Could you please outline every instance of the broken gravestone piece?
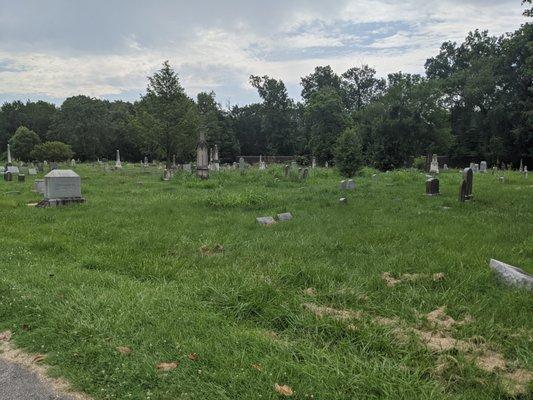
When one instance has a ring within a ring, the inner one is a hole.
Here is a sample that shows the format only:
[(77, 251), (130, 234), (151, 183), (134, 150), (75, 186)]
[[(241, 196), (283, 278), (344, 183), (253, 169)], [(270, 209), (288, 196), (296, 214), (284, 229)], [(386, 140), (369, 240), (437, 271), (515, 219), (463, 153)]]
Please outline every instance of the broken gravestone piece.
[(513, 286), (521, 287), (525, 288), (529, 290), (533, 290), (533, 277), (526, 272), (518, 268), (502, 262), (497, 260), (491, 259), (489, 264), (490, 268), (496, 272), (500, 276), (502, 280), (509, 284)]
[(286, 213), (277, 214), (277, 217), (278, 221), (288, 221), (292, 219), (293, 217), (291, 213), (290, 212), (286, 212)]
[(259, 224), (264, 225), (271, 225), (276, 223), (276, 222), (273, 217), (267, 216), (265, 217), (257, 217), (256, 220)]

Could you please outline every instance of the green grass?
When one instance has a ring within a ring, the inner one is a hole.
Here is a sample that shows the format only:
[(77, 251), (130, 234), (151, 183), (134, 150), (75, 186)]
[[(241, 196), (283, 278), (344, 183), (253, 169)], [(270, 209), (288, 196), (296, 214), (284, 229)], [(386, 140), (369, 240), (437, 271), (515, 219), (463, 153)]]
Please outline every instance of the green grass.
[[(533, 370), (533, 303), (531, 294), (499, 284), (487, 266), (492, 257), (533, 272), (533, 181), (511, 172), (503, 184), (494, 175), (474, 175), (474, 202), (458, 203), (460, 175), (456, 170), (440, 174), (441, 197), (425, 197), (425, 175), (411, 170), (383, 173), (367, 170), (356, 180), (357, 190), (347, 193), (348, 205), (339, 205), (338, 177), (333, 170), (312, 170), (307, 182), (284, 178), (282, 168), (272, 168), (267, 171), (222, 172), (205, 182), (180, 173), (170, 182), (161, 181), (162, 170), (141, 174), (138, 167), (110, 173), (85, 164), (74, 168), (81, 176), (86, 204), (54, 209), (28, 208), (26, 203), (39, 200), (30, 190), (34, 182), (0, 182), (0, 330), (13, 330), (13, 342), (31, 352), (45, 353), (53, 374), (66, 377), (73, 385), (98, 399), (276, 399), (279, 395), (272, 389), (275, 383), (290, 385), (296, 399), (445, 399), (509, 399), (501, 373), (483, 371), (464, 353), (453, 349), (437, 355), (415, 339), (400, 344), (392, 328), (374, 323), (376, 317), (398, 318), (405, 326), (424, 327), (423, 315), (442, 306), (457, 321), (469, 314), (474, 322), (452, 328), (453, 337), (464, 340), (476, 337), (508, 359), (508, 368)], [(429, 278), (387, 287), (379, 275), (386, 270), (394, 274), (444, 272), (446, 279), (438, 283)], [(363, 318), (347, 322), (331, 317), (318, 318), (301, 304), (305, 303), (363, 312)], [(269, 227), (258, 226), (255, 217), (290, 211), (295, 219)], [(180, 365), (171, 372), (157, 372), (155, 363), (179, 359)], [(224, 252), (204, 256), (201, 246), (223, 245)], [(435, 372), (444, 357), (454, 361), (441, 373)], [(116, 352), (116, 346), (129, 346), (133, 352), (126, 357)], [(198, 353), (198, 361), (188, 360), (188, 353)], [(260, 363), (262, 372), (250, 367)], [(316, 295), (304, 293), (313, 287)]]

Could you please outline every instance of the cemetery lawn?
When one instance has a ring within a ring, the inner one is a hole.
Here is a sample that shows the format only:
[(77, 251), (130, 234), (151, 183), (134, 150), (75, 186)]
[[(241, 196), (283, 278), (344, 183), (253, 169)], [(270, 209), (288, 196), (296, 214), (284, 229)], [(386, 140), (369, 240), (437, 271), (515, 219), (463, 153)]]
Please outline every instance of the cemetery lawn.
[[(42, 353), (52, 375), (63, 377), (96, 399), (279, 399), (292, 390), (294, 399), (478, 399), (531, 398), (533, 362), (533, 296), (523, 290), (511, 289), (498, 282), (487, 266), (491, 257), (533, 272), (533, 182), (512, 171), (501, 184), (497, 176), (474, 174), (474, 202), (458, 203), (460, 175), (456, 170), (440, 173), (441, 196), (425, 197), (425, 174), (414, 171), (377, 172), (364, 169), (354, 192), (338, 192), (339, 177), (333, 170), (313, 169), (307, 182), (284, 178), (280, 166), (262, 173), (258, 170), (221, 172), (205, 182), (179, 172), (170, 183), (161, 181), (162, 171), (155, 168), (142, 175), (138, 166), (125, 165), (123, 171), (107, 172), (85, 164), (74, 168), (80, 175), (86, 204), (54, 209), (32, 209), (25, 204), (38, 201), (31, 176), (25, 183), (0, 181), (0, 331), (11, 330), (13, 343), (31, 353)], [(266, 227), (256, 223), (254, 218), (290, 211), (295, 219)], [(173, 370), (159, 371), (157, 363), (177, 361)], [(337, 202), (346, 195), (346, 206)]]

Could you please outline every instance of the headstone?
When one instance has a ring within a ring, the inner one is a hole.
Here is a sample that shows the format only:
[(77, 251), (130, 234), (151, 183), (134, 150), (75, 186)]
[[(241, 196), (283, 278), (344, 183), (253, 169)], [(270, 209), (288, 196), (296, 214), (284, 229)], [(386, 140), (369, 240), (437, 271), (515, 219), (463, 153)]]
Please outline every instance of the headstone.
[(302, 175), (302, 179), (305, 180), (308, 178), (309, 172), (308, 168), (304, 168), (303, 171)]
[(341, 180), (341, 181), (339, 185), (339, 189), (342, 190), (346, 190), (347, 185), (346, 180)]
[(219, 171), (220, 169), (220, 163), (218, 146), (219, 145), (215, 144), (214, 148), (212, 161), (214, 165), (214, 169), (215, 171)]
[(240, 157), (239, 160), (239, 169), (241, 173), (244, 173), (245, 167), (245, 162), (243, 157)]
[(499, 182), (502, 183), (506, 182), (505, 181), (505, 177), (504, 176), (500, 176), (499, 178)]
[(203, 130), (200, 130), (198, 139), (197, 144), (197, 150), (196, 171), (197, 177), (201, 179), (209, 179), (209, 172), (208, 163), (209, 165), (207, 143), (205, 138), (205, 134)]
[(289, 175), (290, 167), (287, 163), (284, 168), (284, 173), (286, 179)]
[(48, 173), (44, 178), (45, 185), (44, 198), (38, 205), (38, 207), (59, 206), (74, 203), (82, 203), (86, 201), (81, 195), (81, 178), (73, 170), (63, 170), (55, 169)]
[(29, 168), (28, 171), (28, 175), (32, 176), (37, 174), (37, 170), (34, 168)]
[(144, 163), (147, 167), (148, 163), (149, 165), (148, 158), (146, 155), (144, 158)]
[(8, 166), (6, 170), (6, 171), (11, 173), (12, 175), (16, 175), (20, 174), (19, 167), (17, 166)]
[(288, 221), (292, 219), (293, 217), (291, 213), (289, 212), (285, 213), (277, 214), (277, 217), (278, 221)]
[(268, 216), (266, 217), (257, 217), (256, 220), (259, 224), (264, 225), (271, 225), (276, 223), (276, 222), (273, 217)]
[(346, 183), (346, 189), (349, 190), (355, 190), (356, 186), (356, 185), (353, 179), (349, 179)]
[(8, 182), (12, 181), (12, 176), (13, 176), (11, 172), (10, 173), (9, 171), (4, 173), (4, 179), (7, 183)]
[(327, 160), (325, 163), (325, 168), (329, 168), (329, 164)]
[(443, 170), (448, 170), (449, 169), (447, 164), (445, 163), (443, 166)]
[(492, 175), (494, 175), (498, 170), (497, 166), (493, 166), (492, 171)]
[(474, 170), (475, 166), (475, 163), (471, 162), (469, 166), (470, 169)]
[(519, 172), (523, 172), (523, 161), (524, 160), (520, 159)]
[(440, 194), (439, 189), (439, 180), (436, 178), (431, 178), (426, 181), (426, 195), (431, 196), (435, 196)]
[(312, 167), (313, 169), (316, 168), (316, 158), (314, 157), (312, 157)]
[(55, 170), (59, 168), (58, 164), (55, 162), (51, 162), (50, 167), (51, 171)]
[(494, 271), (500, 276), (503, 281), (513, 286), (520, 287), (530, 290), (533, 290), (533, 276), (524, 271), (519, 268), (515, 267), (497, 260), (491, 259), (489, 264), (490, 268)]
[(430, 166), (430, 173), (439, 173), (439, 167), (437, 154), (433, 154), (432, 156), (432, 160)]
[(5, 171), (5, 167), (4, 166), (0, 166), (0, 174), (3, 174)]
[(40, 194), (43, 194), (44, 196), (45, 190), (45, 183), (44, 179), (36, 179), (34, 182), (35, 187), (35, 191)]
[(176, 156), (174, 153), (173, 158), (172, 165), (172, 169), (175, 169), (173, 170), (177, 169), (176, 160)]
[(19, 174), (18, 177), (18, 182), (25, 182), (25, 175), (23, 174)]
[(475, 173), (479, 172), (479, 164), (475, 163), (474, 166), (473, 172)]
[(183, 165), (183, 170), (190, 173), (192, 172), (192, 167), (191, 163), (188, 163)]
[(479, 172), (484, 173), (486, 173), (487, 169), (487, 162), (485, 161), (481, 161), (479, 168)]
[(526, 166), (524, 166), (524, 171), (523, 169), (524, 177), (526, 180), (528, 177), (528, 167)]
[(473, 187), (473, 172), (471, 168), (465, 168), (463, 171), (463, 179), (460, 188), (459, 201), (463, 202), (469, 200), (473, 197), (472, 191)]
[(264, 161), (262, 159), (262, 155), (260, 155), (259, 164), (259, 170), (266, 170), (266, 165)]
[(115, 168), (118, 169), (122, 169), (122, 164), (121, 162), (119, 149), (117, 149), (116, 152), (116, 157)]
[(70, 164), (73, 168), (76, 164), (76, 161), (73, 159), (71, 159), (71, 162)]
[(163, 181), (170, 181), (172, 176), (171, 170), (169, 169), (165, 169), (164, 172), (163, 177)]

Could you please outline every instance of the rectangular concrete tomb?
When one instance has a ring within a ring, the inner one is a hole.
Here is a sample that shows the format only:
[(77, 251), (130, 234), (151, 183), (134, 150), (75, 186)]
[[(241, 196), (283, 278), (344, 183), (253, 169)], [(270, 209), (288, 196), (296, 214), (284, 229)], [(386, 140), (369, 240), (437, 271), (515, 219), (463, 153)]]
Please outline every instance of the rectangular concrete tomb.
[(56, 169), (45, 175), (44, 180), (45, 185), (44, 192), (44, 199), (38, 205), (38, 207), (42, 207), (59, 206), (74, 203), (82, 203), (86, 201), (81, 195), (81, 178), (73, 170), (62, 170)]

